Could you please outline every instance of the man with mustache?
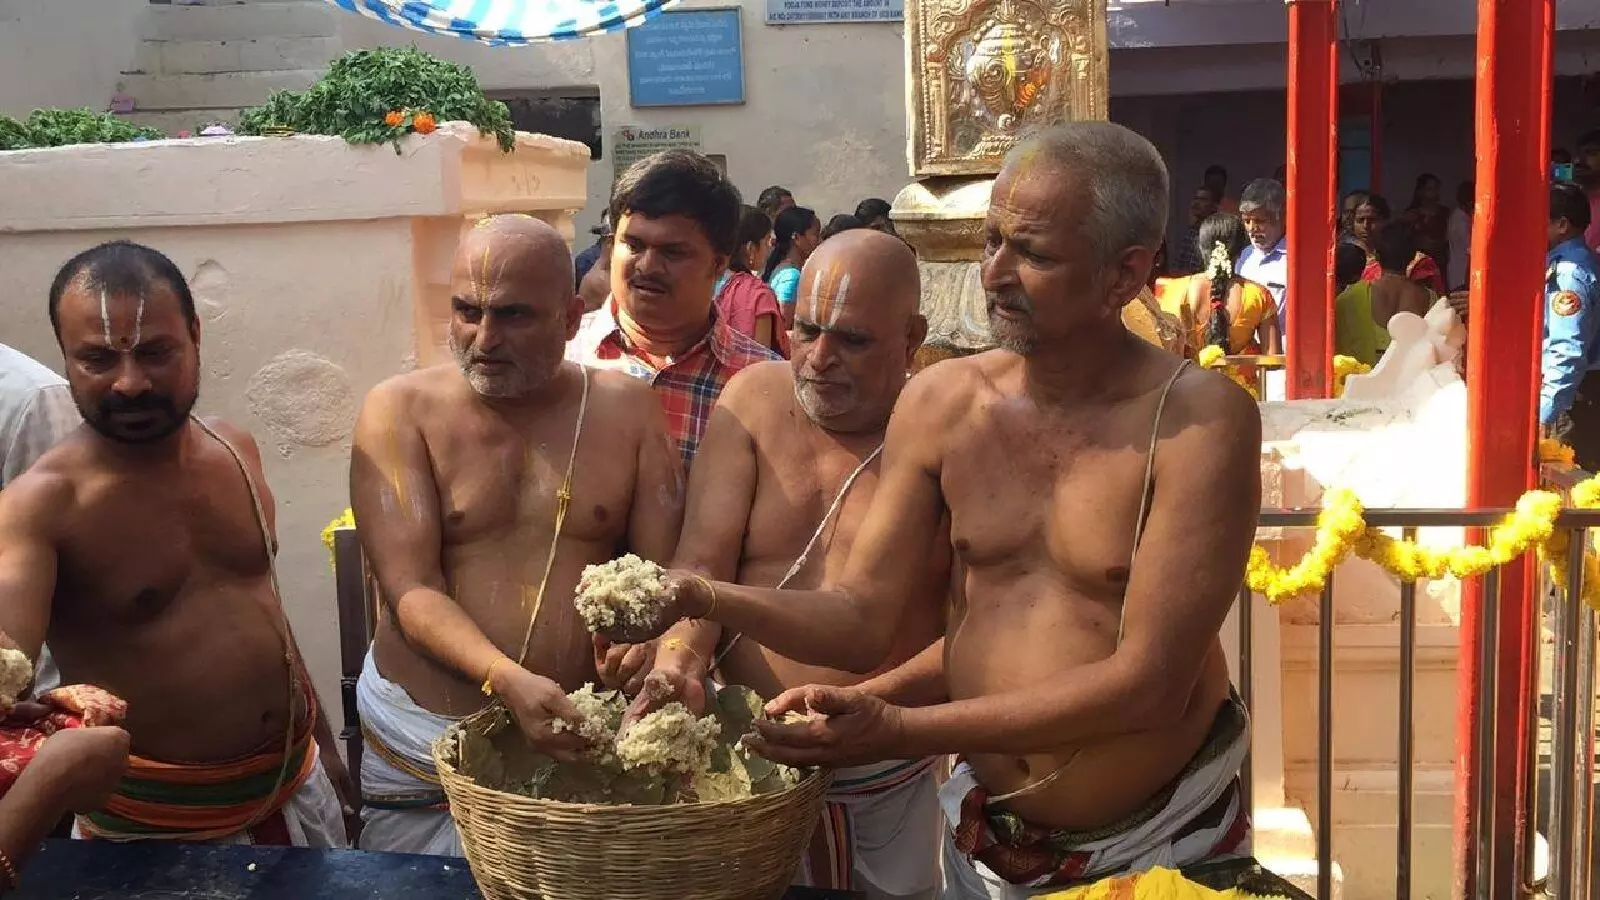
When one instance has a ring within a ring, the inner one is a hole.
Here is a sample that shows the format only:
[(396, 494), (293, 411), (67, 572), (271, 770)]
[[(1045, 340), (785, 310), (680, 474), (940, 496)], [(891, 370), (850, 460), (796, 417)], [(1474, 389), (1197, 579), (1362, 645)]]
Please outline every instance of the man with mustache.
[(346, 843), (343, 813), (355, 800), (284, 614), (273, 569), (276, 547), (273, 505), (256, 444), (247, 432), (220, 421), (192, 417), (198, 391), (200, 322), (183, 275), (167, 257), (147, 247), (120, 241), (94, 247), (63, 265), (50, 288), (49, 311), (65, 361), (72, 396), (86, 423), (0, 493), (0, 640), (34, 658), (47, 638), (65, 682), (96, 685), (127, 701), (131, 752), (127, 774), (103, 810), (78, 818), (79, 835), (115, 839), (217, 840), (333, 847)]
[[(639, 160), (627, 169), (614, 185), (608, 216), (614, 228), (610, 275), (610, 296), (599, 309), (585, 315), (581, 326), (567, 348), (567, 358), (598, 369), (617, 370), (653, 385), (684, 467), (688, 471), (721, 391), (735, 374), (750, 365), (780, 356), (737, 330), (715, 311), (715, 291), (738, 244), (738, 228), (743, 208), (739, 192), (709, 158), (687, 150), (668, 150)], [(648, 668), (654, 644), (639, 644), (624, 651), (597, 637), (594, 651), (621, 682), (636, 681)]]
[(581, 571), (626, 549), (651, 559), (671, 559), (682, 514), (682, 478), (676, 445), (669, 440), (653, 391), (630, 377), (563, 361), (563, 347), (579, 326), (581, 307), (565, 242), (551, 226), (528, 216), (487, 218), (464, 236), (453, 265), (449, 346), (455, 361), (394, 377), (369, 392), (357, 423), (351, 462), (351, 502), (362, 543), (381, 588), (383, 614), (356, 691), (367, 751), (361, 760), (365, 826), (360, 841), (362, 849), (454, 855), (463, 853), (432, 763), (431, 744), (450, 724), (498, 697), (536, 747), (564, 759), (584, 747), (581, 738), (555, 725), (582, 721), (564, 694), (597, 677), (590, 639), (571, 601)]
[(953, 753), (959, 762), (940, 792), (947, 827), (944, 860), (947, 898), (1018, 898), (1159, 866), (1178, 867), (1248, 853), (1248, 807), (1237, 774), (1247, 750), (1247, 713), (1231, 686), (1218, 633), (1243, 580), (1259, 505), (1260, 414), (1248, 394), (1127, 332), (1118, 313), (1145, 283), (1169, 206), (1166, 166), (1148, 141), (1111, 122), (1076, 122), (1038, 132), (1011, 152), (993, 187), (982, 273), (997, 350), (932, 366), (907, 384), (888, 427), (882, 475), (845, 567), (820, 590), (792, 591), (705, 581), (697, 573), (674, 572), (666, 619), (708, 618), (794, 661), (867, 673), (890, 659), (905, 612), (923, 602), (918, 579), (948, 543), (960, 575), (942, 658), (923, 653), (896, 673), (914, 700), (892, 704), (869, 690), (825, 684), (794, 688), (767, 705), (768, 714), (811, 713), (802, 722), (758, 721), (751, 749), (780, 762), (839, 766)]
[[(878, 486), (885, 429), (927, 325), (919, 313), (920, 291), (916, 256), (899, 238), (870, 229), (841, 233), (822, 244), (804, 266), (797, 303), (791, 361), (753, 365), (732, 380), (713, 414), (691, 479), (686, 529), (675, 558), (676, 567), (738, 584), (813, 589), (839, 578)], [(840, 771), (802, 867), (801, 883), (823, 888), (867, 891), (872, 898), (932, 898), (938, 883), (938, 810), (931, 757), (892, 760)], [(709, 663), (716, 661), (721, 682), (749, 686), (768, 699), (804, 683), (861, 684), (860, 675), (802, 664), (708, 622), (683, 621), (667, 634), (635, 714), (670, 697), (702, 708)], [(947, 540), (942, 535), (906, 587), (912, 599), (897, 623), (891, 652), (878, 668), (882, 674), (930, 646), (940, 635), (949, 580)], [(900, 693), (900, 681), (871, 678), (861, 688), (894, 703), (916, 703), (921, 697)]]
[(609, 300), (587, 317), (566, 351), (568, 358), (598, 368), (622, 371), (654, 385), (686, 468), (690, 464), (720, 392), (735, 373), (752, 364), (779, 357), (715, 315), (714, 291), (735, 249), (742, 208), (739, 192), (705, 156), (685, 150), (668, 150), (640, 160), (628, 168), (614, 185), (609, 214), (614, 227)]

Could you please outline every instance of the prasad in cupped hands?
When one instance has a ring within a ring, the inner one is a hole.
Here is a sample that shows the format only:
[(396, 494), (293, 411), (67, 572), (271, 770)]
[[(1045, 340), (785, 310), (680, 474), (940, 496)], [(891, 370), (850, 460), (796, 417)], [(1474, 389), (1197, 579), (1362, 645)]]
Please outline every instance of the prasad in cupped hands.
[(453, 362), (393, 377), (370, 391), (357, 422), (351, 461), (351, 495), (360, 539), (378, 580), (382, 602), (375, 640), (356, 690), (368, 753), (362, 756), (362, 785), (368, 801), (361, 849), (461, 855), (459, 836), (447, 812), (430, 748), (447, 727), (495, 699), (507, 707), (528, 742), (553, 757), (575, 760), (590, 744), (583, 731), (565, 727), (584, 720), (566, 693), (596, 679), (594, 652), (586, 629), (570, 600), (584, 567), (610, 560), (620, 546), (653, 558), (668, 558), (675, 545), (682, 512), (682, 465), (650, 386), (619, 372), (591, 370), (562, 356), (582, 317), (566, 243), (552, 227), (527, 215), (489, 217), (463, 236), (452, 270), (448, 340)]

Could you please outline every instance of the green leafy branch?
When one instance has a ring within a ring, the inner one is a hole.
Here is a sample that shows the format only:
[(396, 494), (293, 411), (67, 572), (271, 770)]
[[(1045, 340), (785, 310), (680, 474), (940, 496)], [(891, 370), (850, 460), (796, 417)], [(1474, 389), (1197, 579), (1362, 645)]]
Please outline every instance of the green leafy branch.
[(437, 122), (460, 120), (474, 124), (485, 137), (493, 137), (504, 152), (514, 150), (514, 131), (506, 104), (486, 98), (471, 68), (437, 58), (414, 47), (365, 49), (351, 52), (333, 62), (325, 76), (308, 90), (274, 92), (264, 104), (243, 112), (238, 129), (243, 134), (292, 133), (338, 135), (353, 144), (391, 143), (400, 152), (399, 140), (410, 133), (429, 133)]
[(141, 139), (162, 139), (167, 136), (159, 130), (130, 124), (109, 114), (88, 109), (41, 109), (33, 111), (24, 121), (0, 114), (0, 150), (15, 150), (66, 146), (78, 144), (126, 142)]

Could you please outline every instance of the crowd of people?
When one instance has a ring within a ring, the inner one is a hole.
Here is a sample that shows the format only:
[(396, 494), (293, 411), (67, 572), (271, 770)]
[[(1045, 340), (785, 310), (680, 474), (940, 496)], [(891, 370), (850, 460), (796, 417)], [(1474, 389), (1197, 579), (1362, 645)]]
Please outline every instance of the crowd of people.
[[(50, 428), (50, 436), (0, 442), (30, 454), (0, 491), (0, 643), (38, 661), (48, 645), (64, 684), (109, 691), (126, 713), (44, 735), (0, 815), (0, 884), (66, 808), (82, 838), (251, 841), (461, 855), (429, 747), (448, 726), (494, 699), (505, 705), (532, 744), (564, 759), (586, 748), (566, 693), (593, 679), (637, 697), (631, 716), (668, 695), (701, 709), (710, 680), (747, 684), (774, 700), (746, 744), (775, 761), (835, 768), (824, 814), (796, 881), (896, 898), (1017, 898), (1126, 873), (1249, 855), (1250, 824), (1237, 772), (1248, 747), (1248, 715), (1230, 685), (1218, 633), (1242, 581), (1259, 505), (1259, 412), (1234, 385), (1128, 332), (1122, 316), (1146, 288), (1167, 221), (1167, 170), (1151, 144), (1116, 124), (1079, 122), (1039, 132), (1009, 157), (994, 187), (982, 273), (997, 350), (908, 372), (925, 333), (916, 257), (871, 204), (865, 224), (831, 233), (777, 189), (751, 212), (710, 159), (676, 150), (634, 164), (616, 182), (602, 245), (581, 275), (558, 232), (529, 216), (492, 216), (464, 235), (451, 275), (450, 363), (395, 375), (365, 396), (351, 448), (350, 498), (383, 609), (356, 695), (365, 743), (357, 793), (339, 758), (284, 615), (273, 567), (278, 538), (272, 494), (248, 431), (196, 415), (202, 326), (183, 274), (157, 250), (120, 241), (91, 248), (63, 265), (48, 296), (66, 383), (33, 363), (26, 382), (0, 377), (7, 428)], [(625, 550), (670, 566), (671, 600), (651, 642), (626, 644), (588, 635), (569, 600), (582, 569)], [(37, 711), (21, 703), (1, 725), (41, 730)], [(74, 416), (37, 413), (45, 396), (71, 397)]]

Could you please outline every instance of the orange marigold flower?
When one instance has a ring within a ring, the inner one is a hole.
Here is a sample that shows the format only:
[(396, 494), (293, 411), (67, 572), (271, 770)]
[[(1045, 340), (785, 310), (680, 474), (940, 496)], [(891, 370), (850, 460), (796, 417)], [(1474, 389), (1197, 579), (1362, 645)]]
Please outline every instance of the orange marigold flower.
[(424, 112), (418, 112), (413, 117), (412, 127), (418, 134), (429, 134), (436, 130), (436, 120), (431, 114)]
[(404, 114), (397, 110), (388, 113), (385, 117), (384, 122), (386, 126), (393, 127), (400, 126), (404, 120)]

